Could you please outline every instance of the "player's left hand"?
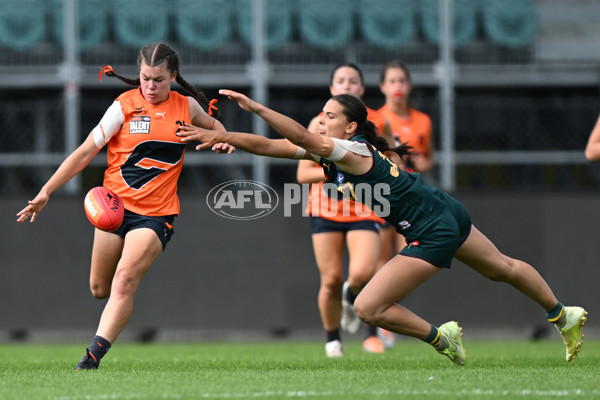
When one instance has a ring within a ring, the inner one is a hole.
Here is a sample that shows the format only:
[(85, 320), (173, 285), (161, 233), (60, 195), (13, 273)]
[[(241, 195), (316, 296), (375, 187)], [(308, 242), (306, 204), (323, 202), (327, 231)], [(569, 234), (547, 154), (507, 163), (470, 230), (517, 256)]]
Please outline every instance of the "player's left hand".
[(227, 143), (218, 143), (214, 145), (213, 144), (212, 150), (217, 153), (222, 154), (229, 154), (233, 153), (236, 149), (234, 146)]
[[(184, 123), (176, 134), (180, 138), (181, 142), (197, 141), (201, 143), (196, 146), (196, 150), (207, 149), (205, 148), (215, 147), (218, 149), (223, 149), (224, 140), (219, 140), (219, 131), (210, 130), (186, 123)], [(226, 151), (229, 151), (228, 147)], [(221, 144), (221, 146), (217, 145)]]

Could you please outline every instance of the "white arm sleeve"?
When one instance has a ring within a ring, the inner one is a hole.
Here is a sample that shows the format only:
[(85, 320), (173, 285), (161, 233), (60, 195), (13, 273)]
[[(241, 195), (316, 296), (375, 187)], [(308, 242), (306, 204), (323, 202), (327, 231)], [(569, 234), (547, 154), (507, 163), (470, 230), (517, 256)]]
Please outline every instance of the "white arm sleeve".
[(107, 110), (98, 125), (92, 130), (94, 141), (97, 147), (101, 148), (115, 135), (119, 132), (124, 121), (124, 116), (119, 101), (115, 101)]
[(334, 138), (330, 139), (334, 142), (334, 146), (331, 155), (327, 158), (332, 161), (338, 161), (342, 159), (345, 154), (349, 151), (363, 156), (372, 156), (372, 153), (368, 146), (364, 143), (346, 140)]

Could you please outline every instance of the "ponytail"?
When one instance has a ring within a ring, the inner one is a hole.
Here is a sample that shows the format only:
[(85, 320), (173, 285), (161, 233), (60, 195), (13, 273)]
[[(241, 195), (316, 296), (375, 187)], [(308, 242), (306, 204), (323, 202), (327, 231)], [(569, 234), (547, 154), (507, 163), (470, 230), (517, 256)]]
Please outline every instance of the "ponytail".
[(357, 122), (356, 135), (363, 135), (367, 140), (367, 142), (374, 146), (377, 150), (383, 153), (390, 151), (396, 153), (404, 163), (407, 157), (411, 156), (413, 148), (405, 143), (403, 143), (391, 149), (386, 139), (378, 134), (375, 125), (367, 119), (368, 112), (365, 105), (361, 100), (354, 96), (346, 94), (342, 94), (331, 97), (343, 107), (343, 112), (349, 122)]

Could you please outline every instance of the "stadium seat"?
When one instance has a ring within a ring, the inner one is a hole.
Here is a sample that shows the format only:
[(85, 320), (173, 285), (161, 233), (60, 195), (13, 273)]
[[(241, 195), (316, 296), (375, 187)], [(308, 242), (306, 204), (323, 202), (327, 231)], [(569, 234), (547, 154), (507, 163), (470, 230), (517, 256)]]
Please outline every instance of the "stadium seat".
[(535, 6), (531, 0), (505, 0), (501, 1), (487, 0), (483, 0), (483, 26), (486, 37), (493, 43), (512, 48), (522, 47), (532, 42), (537, 30), (537, 19)]
[[(452, 42), (455, 48), (465, 45), (474, 38), (477, 31), (477, 19), (476, 19), (479, 0), (454, 0), (452, 3), (454, 7), (453, 10), (453, 27), (454, 33)], [(422, 31), (425, 38), (428, 42), (435, 45), (439, 45), (440, 39), (440, 27), (440, 20), (439, 0), (418, 0), (417, 2), (420, 6), (420, 10), (422, 25)]]
[(213, 50), (217, 48), (222, 44), (230, 39), (232, 30), (231, 21), (231, 0), (203, 0), (199, 2), (196, 0), (175, 0), (174, 24), (175, 34), (178, 41), (183, 44), (200, 50), (207, 51)]
[(46, 26), (45, 21), (45, 2), (36, 0), (2, 0), (0, 3), (0, 45), (18, 51), (25, 51), (43, 40)]
[[(269, 50), (276, 49), (290, 40), (292, 33), (292, 3), (288, 0), (265, 0), (263, 4), (265, 5), (265, 11), (263, 16), (266, 26), (265, 35), (266, 45)], [(236, 24), (238, 28), (238, 32), (243, 42), (249, 45), (252, 43), (253, 32), (252, 15), (252, 0), (238, 0), (236, 7)]]
[[(108, 28), (108, 12), (109, 8), (104, 0), (81, 0), (77, 2), (78, 6), (78, 26), (79, 32), (78, 45), (79, 49), (85, 51), (93, 48), (105, 40), (107, 36)], [(52, 14), (53, 24), (53, 31), (57, 42), (62, 46), (63, 36), (63, 11), (62, 0), (53, 0), (53, 10)]]
[(359, 20), (359, 26), (365, 41), (374, 46), (389, 50), (397, 49), (413, 38), (415, 31), (413, 5), (412, 0), (360, 0), (357, 12)]
[(353, 14), (353, 0), (299, 0), (297, 3), (298, 10), (299, 30), (302, 40), (309, 45), (326, 50), (334, 50), (342, 47), (348, 44), (354, 33)]
[[(113, 0), (113, 9), (114, 33), (118, 42), (124, 46), (138, 49), (143, 47), (148, 44), (166, 40), (168, 39), (168, 21), (170, 9), (168, 3), (163, 0)], [(189, 10), (176, 10), (176, 12), (181, 12), (185, 13)]]

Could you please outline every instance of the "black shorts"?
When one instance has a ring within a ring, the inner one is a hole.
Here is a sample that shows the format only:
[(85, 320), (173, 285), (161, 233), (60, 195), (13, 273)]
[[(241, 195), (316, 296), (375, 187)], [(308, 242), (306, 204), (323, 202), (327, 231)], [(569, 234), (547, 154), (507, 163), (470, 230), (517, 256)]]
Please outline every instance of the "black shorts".
[(367, 230), (379, 233), (381, 227), (378, 222), (370, 220), (362, 220), (354, 222), (338, 222), (329, 220), (319, 217), (311, 217), (311, 223), (312, 233), (337, 232), (342, 232), (346, 233), (353, 230)]
[(141, 228), (151, 228), (157, 235), (162, 244), (163, 252), (174, 233), (173, 224), (175, 216), (174, 215), (164, 216), (145, 216), (126, 210), (125, 209), (123, 222), (119, 228), (113, 232), (124, 239), (126, 234), (130, 231)]

